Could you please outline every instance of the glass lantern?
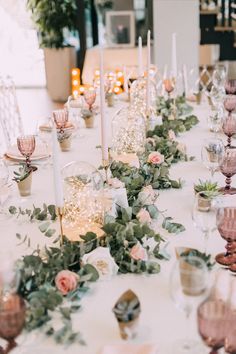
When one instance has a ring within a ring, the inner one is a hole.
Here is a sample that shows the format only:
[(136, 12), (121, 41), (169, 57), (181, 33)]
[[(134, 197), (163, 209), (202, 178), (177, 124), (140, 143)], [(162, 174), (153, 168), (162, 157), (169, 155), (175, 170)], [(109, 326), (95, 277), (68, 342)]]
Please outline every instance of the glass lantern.
[(80, 236), (85, 234), (89, 231), (93, 232), (100, 236), (104, 233), (100, 228), (103, 224), (105, 205), (105, 201), (103, 193), (103, 180), (99, 171), (91, 165), (85, 162), (75, 161), (77, 162), (72, 162), (62, 168), (62, 175), (64, 183), (64, 211), (63, 226), (65, 235), (72, 241), (76, 241), (80, 240)]
[(112, 121), (112, 155), (133, 155), (142, 154), (144, 151), (145, 142), (146, 138), (146, 125), (144, 116), (139, 112), (135, 109), (129, 107), (120, 109), (114, 117)]
[[(132, 83), (130, 90), (130, 100), (131, 104), (135, 106), (137, 110), (141, 110), (139, 111), (144, 115), (146, 115), (146, 94), (147, 78), (145, 77), (141, 77), (143, 78), (139, 78)], [(156, 86), (154, 81), (151, 77), (150, 84), (150, 107), (153, 112), (156, 108), (157, 92)]]

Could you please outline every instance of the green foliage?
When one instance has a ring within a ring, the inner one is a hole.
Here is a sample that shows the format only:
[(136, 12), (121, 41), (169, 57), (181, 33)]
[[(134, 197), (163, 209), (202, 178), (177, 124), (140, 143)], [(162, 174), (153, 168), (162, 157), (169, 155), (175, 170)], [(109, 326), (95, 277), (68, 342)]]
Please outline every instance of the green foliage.
[(27, 5), (28, 9), (32, 12), (32, 19), (35, 24), (36, 28), (39, 33), (40, 46), (50, 48), (62, 48), (69, 45), (66, 41), (65, 32), (67, 30), (73, 32), (77, 31), (77, 15), (77, 4), (76, 0), (27, 0)]
[(220, 194), (219, 190), (219, 186), (217, 182), (212, 182), (209, 180), (203, 181), (199, 179), (199, 183), (198, 184), (194, 184), (194, 190), (197, 194), (199, 192), (203, 192), (201, 195), (206, 198), (209, 199), (213, 198), (219, 195)]
[(14, 171), (13, 173), (14, 175), (13, 180), (17, 182), (17, 183), (22, 181), (26, 179), (31, 173), (37, 169), (38, 168), (32, 167), (34, 166), (29, 166), (25, 163), (21, 163), (19, 167), (18, 171)]
[(167, 101), (164, 97), (160, 96), (157, 99), (157, 114), (163, 116), (161, 117), (166, 118), (168, 119), (175, 110), (177, 114), (177, 117), (181, 117), (187, 115), (191, 113), (193, 109), (192, 106), (188, 105), (184, 96), (179, 96), (176, 98), (168, 98)]
[(191, 249), (193, 250), (189, 250), (185, 252), (182, 252), (180, 255), (180, 256), (185, 257), (189, 257), (191, 260), (191, 257), (197, 257), (201, 259), (205, 262), (208, 269), (210, 270), (214, 267), (215, 263), (216, 262), (211, 262), (211, 255), (209, 254), (203, 253), (195, 249)]

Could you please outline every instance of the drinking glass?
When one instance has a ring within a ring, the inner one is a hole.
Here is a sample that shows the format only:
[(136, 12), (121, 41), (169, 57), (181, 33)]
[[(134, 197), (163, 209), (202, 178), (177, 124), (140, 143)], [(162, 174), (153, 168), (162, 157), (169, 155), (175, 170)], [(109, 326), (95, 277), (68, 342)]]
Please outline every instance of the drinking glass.
[(213, 138), (212, 139), (208, 139), (204, 141), (201, 152), (201, 156), (203, 164), (210, 170), (212, 178), (213, 178), (214, 174), (219, 168), (219, 166), (222, 161), (224, 154), (224, 145), (221, 139)]
[(236, 94), (236, 79), (229, 79), (231, 80), (227, 80), (225, 84), (225, 88), (226, 94)]
[(236, 174), (236, 148), (232, 147), (227, 147), (225, 150), (223, 159), (220, 165), (220, 170), (222, 173), (226, 178), (226, 186), (220, 189), (223, 193), (228, 194), (235, 194), (236, 192), (236, 188), (232, 188), (231, 185), (231, 177)]
[(24, 135), (26, 136), (21, 136), (17, 138), (17, 146), (21, 154), (26, 158), (26, 162), (27, 166), (30, 166), (31, 160), (30, 162), (30, 158), (33, 153), (35, 149), (35, 136), (33, 135)]
[(178, 260), (174, 265), (173, 269), (170, 275), (170, 293), (171, 297), (175, 304), (180, 310), (184, 312), (186, 319), (186, 331), (185, 336), (187, 337), (183, 339), (174, 344), (176, 349), (180, 349), (180, 353), (190, 353), (195, 352), (198, 347), (198, 342), (190, 338), (188, 334), (189, 320), (191, 314), (198, 304), (204, 300), (208, 294), (208, 285), (209, 281), (208, 276), (208, 271), (205, 263), (200, 257), (190, 256), (181, 256)]
[(55, 122), (57, 129), (58, 129), (62, 132), (63, 132), (67, 124), (69, 116), (68, 111), (67, 109), (59, 109), (61, 110), (57, 110), (53, 111), (53, 118)]
[(223, 107), (215, 109), (213, 108), (211, 115), (209, 116), (207, 120), (210, 131), (214, 132), (216, 138), (218, 132), (220, 131), (222, 127), (223, 117), (223, 109), (221, 108)]
[(236, 354), (236, 281), (235, 276), (231, 281), (231, 291), (229, 299), (229, 309), (227, 321), (226, 326), (226, 331), (225, 342), (224, 346), (226, 353), (232, 354)]
[(213, 70), (212, 81), (214, 86), (218, 88), (223, 87), (224, 87), (226, 79), (226, 69), (224, 65), (220, 64), (219, 64), (217, 65), (216, 66), (214, 72)]
[(220, 234), (223, 239), (227, 241), (226, 249), (226, 253), (221, 253), (216, 256), (216, 261), (220, 264), (226, 266), (230, 266), (235, 263), (236, 263), (236, 232), (236, 207), (225, 206), (220, 208), (217, 211), (217, 227)]
[(227, 306), (223, 301), (215, 299), (209, 299), (204, 302), (198, 307), (197, 314), (198, 327), (199, 333), (206, 345), (211, 348), (210, 354), (217, 354), (219, 349), (224, 346), (225, 332), (225, 328), (227, 316)]
[(23, 299), (16, 293), (18, 288), (19, 282), (19, 274), (16, 268), (15, 263), (11, 255), (11, 254), (1, 252), (0, 255), (0, 338), (4, 339), (8, 342), (7, 347), (4, 351), (0, 347), (0, 352), (7, 353), (11, 350), (17, 345), (15, 339), (21, 332), (24, 326), (25, 318), (25, 314), (26, 308)]
[(84, 95), (84, 97), (83, 95), (85, 101), (88, 105), (88, 108), (91, 112), (92, 108), (92, 107), (96, 100), (96, 91), (94, 87), (91, 87), (86, 90), (85, 89)]
[(204, 236), (204, 252), (206, 253), (207, 252), (207, 248), (208, 242), (211, 232), (213, 232), (216, 228), (216, 221), (217, 201), (217, 197), (211, 197), (207, 195), (207, 192), (201, 191), (196, 194), (195, 197), (192, 212), (192, 219), (195, 226), (199, 229), (200, 229)]
[(175, 88), (175, 81), (172, 77), (172, 79), (164, 79), (163, 82), (164, 87), (166, 92), (167, 92), (168, 96), (169, 100), (170, 98), (171, 91), (172, 93)]
[[(232, 114), (232, 111), (229, 111), (232, 107), (230, 102), (229, 100), (227, 104), (225, 102), (225, 107), (227, 106), (228, 108), (229, 113), (223, 120), (222, 129), (224, 133), (228, 138), (227, 141), (227, 146), (231, 147), (231, 139), (234, 134), (236, 134), (236, 119), (235, 114)], [(236, 96), (232, 96), (235, 97), (235, 105), (236, 103)], [(234, 105), (234, 102), (233, 103)]]

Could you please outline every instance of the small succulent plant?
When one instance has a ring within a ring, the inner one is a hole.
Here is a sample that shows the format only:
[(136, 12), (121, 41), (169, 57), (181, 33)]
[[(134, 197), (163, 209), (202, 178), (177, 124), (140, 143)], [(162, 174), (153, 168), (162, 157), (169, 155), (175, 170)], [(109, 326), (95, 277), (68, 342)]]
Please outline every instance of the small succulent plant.
[(91, 110), (87, 109), (83, 109), (81, 112), (81, 117), (84, 119), (88, 119), (93, 116), (93, 112)]
[(203, 192), (202, 197), (208, 198), (212, 198), (217, 196), (220, 194), (219, 191), (219, 187), (216, 181), (215, 183), (214, 183), (208, 180), (205, 181), (199, 180), (199, 182), (198, 184), (194, 184), (194, 190), (196, 193), (201, 192)]
[[(138, 297), (132, 292), (130, 291), (125, 293), (123, 297), (120, 298), (116, 304), (113, 309), (114, 314), (115, 312), (116, 317), (119, 322), (127, 322), (131, 321), (135, 319), (139, 316), (140, 312), (140, 303)], [(129, 296), (126, 295), (128, 294)]]
[(17, 182), (18, 183), (26, 179), (36, 168), (32, 166), (28, 166), (27, 164), (23, 163), (21, 164), (20, 165), (19, 170), (13, 172), (14, 174), (13, 180)]
[(205, 263), (208, 269), (210, 270), (214, 267), (215, 263), (216, 262), (211, 262), (211, 254), (202, 253), (196, 249), (192, 249), (181, 253), (180, 256), (181, 257), (187, 257), (186, 259), (188, 263), (193, 264), (192, 260), (191, 262), (191, 257), (196, 257), (202, 259)]

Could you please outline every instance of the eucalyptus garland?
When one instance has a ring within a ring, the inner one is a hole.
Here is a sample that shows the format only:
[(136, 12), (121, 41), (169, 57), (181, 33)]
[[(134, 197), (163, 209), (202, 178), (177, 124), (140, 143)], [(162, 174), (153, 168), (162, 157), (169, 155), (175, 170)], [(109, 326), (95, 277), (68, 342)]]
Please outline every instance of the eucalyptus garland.
[[(52, 336), (58, 343), (69, 344), (76, 342), (84, 344), (81, 334), (73, 330), (71, 315), (79, 310), (81, 297), (88, 289), (88, 283), (97, 280), (101, 274), (101, 270), (85, 259), (94, 252), (102, 248), (108, 250), (111, 257), (110, 266), (122, 273), (158, 273), (160, 269), (159, 259), (168, 259), (168, 255), (162, 244), (165, 239), (161, 235), (163, 229), (174, 234), (184, 231), (184, 226), (175, 222), (157, 208), (158, 200), (156, 189), (181, 188), (181, 180), (172, 180), (169, 175), (169, 169), (171, 164), (182, 160), (187, 162), (188, 158), (185, 151), (176, 140), (174, 135), (188, 130), (198, 122), (196, 116), (190, 116), (183, 119), (169, 120), (161, 109), (159, 113), (163, 114), (163, 125), (156, 126), (154, 130), (147, 133), (147, 139), (144, 153), (139, 159), (140, 167), (133, 167), (121, 162), (113, 162), (110, 167), (113, 179), (117, 179), (126, 188), (129, 208), (118, 207), (116, 216), (106, 215), (103, 226), (104, 236), (98, 239), (96, 234), (90, 232), (82, 237), (84, 242), (71, 242), (64, 235), (62, 244), (58, 247), (58, 236), (53, 241), (54, 246), (34, 250), (31, 255), (25, 256), (17, 262), (21, 273), (21, 281), (19, 292), (27, 302), (27, 309), (26, 330), (42, 329), (47, 335)], [(16, 217), (27, 217), (30, 222), (39, 222), (38, 227), (45, 237), (55, 237), (55, 229), (50, 226), (57, 218), (54, 204), (49, 206), (44, 203), (43, 207), (33, 206), (33, 209), (24, 209), (11, 206), (8, 211)], [(65, 273), (70, 280), (70, 289), (64, 294), (57, 276)], [(30, 247), (30, 239), (28, 235), (23, 236), (17, 233), (20, 244), (27, 243)], [(60, 316), (62, 325), (59, 329), (55, 329), (53, 319), (55, 315)], [(177, 102), (179, 107), (183, 110), (183, 102)]]

